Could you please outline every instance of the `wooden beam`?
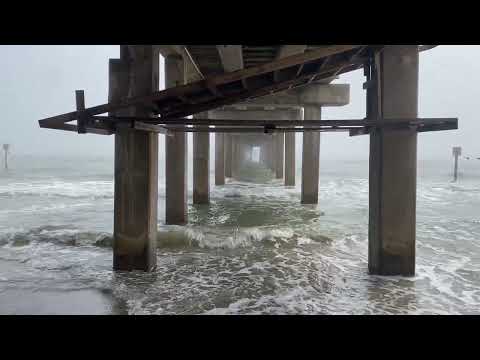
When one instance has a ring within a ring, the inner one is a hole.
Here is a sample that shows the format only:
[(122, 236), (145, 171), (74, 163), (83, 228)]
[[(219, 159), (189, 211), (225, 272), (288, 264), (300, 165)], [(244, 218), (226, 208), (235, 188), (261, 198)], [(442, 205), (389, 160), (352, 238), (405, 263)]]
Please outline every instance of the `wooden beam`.
[[(277, 92), (285, 91), (289, 88), (294, 88), (308, 85), (308, 79), (313, 75), (309, 74), (305, 74), (297, 78), (287, 80), (271, 84), (256, 90), (243, 91), (231, 96), (213, 100), (207, 103), (183, 107), (181, 111), (171, 110), (162, 114), (166, 117), (179, 117), (188, 116), (192, 114), (210, 110), (216, 108), (227, 105), (235, 104), (259, 97), (273, 94)], [(324, 69), (319, 73), (317, 73), (317, 79), (323, 77), (329, 78), (333, 72), (337, 71), (339, 66), (343, 67), (341, 73), (356, 69), (362, 67), (364, 63), (349, 64), (347, 61)], [(347, 68), (342, 66), (347, 64)]]
[(330, 127), (297, 127), (299, 128), (277, 127), (272, 128), (266, 127), (223, 127), (206, 127), (200, 128), (192, 127), (168, 126), (167, 128), (171, 133), (178, 132), (197, 132), (220, 133), (261, 133), (270, 134), (276, 132), (284, 133), (288, 132), (347, 132), (354, 128), (348, 127), (343, 127), (345, 128), (337, 127), (338, 128)]
[[(187, 93), (192, 93), (201, 92), (207, 88), (215, 91), (216, 87), (220, 85), (242, 80), (242, 79), (259, 75), (311, 61), (335, 54), (351, 50), (361, 45), (333, 45), (313, 51), (301, 54), (291, 56), (256, 67), (247, 69), (240, 70), (214, 77), (206, 80), (198, 81), (185, 85), (170, 88), (159, 92), (155, 92), (147, 96), (140, 96), (124, 99), (120, 101), (101, 105), (89, 108), (85, 110), (86, 114), (92, 116), (133, 106), (150, 101), (155, 102), (164, 101), (170, 98), (174, 98)], [(241, 96), (237, 95), (222, 99), (219, 103), (234, 103), (237, 98), (240, 100), (250, 97), (270, 94), (279, 85), (275, 85), (265, 87), (265, 91), (258, 90)], [(76, 120), (78, 115), (76, 111), (40, 120), (40, 125), (53, 124), (59, 124), (71, 121)], [(208, 110), (212, 108), (209, 102), (202, 107)], [(293, 79), (284, 83), (294, 84), (297, 79)]]
[[(307, 48), (307, 45), (283, 45), (279, 50), (277, 54), (276, 59), (281, 59), (290, 56), (304, 53)], [(298, 77), (302, 70), (304, 63), (300, 64), (295, 73), (295, 77)], [(274, 82), (278, 82), (280, 77), (279, 72), (280, 71), (276, 71), (275, 73), (274, 71)]]
[(307, 62), (314, 61), (329, 56), (348, 51), (364, 45), (333, 45), (331, 46), (300, 54), (290, 56), (267, 63), (259, 66), (224, 74), (210, 79), (206, 79), (206, 81), (217, 85), (241, 80), (242, 78), (260, 75)]
[[(78, 133), (78, 127), (77, 125), (69, 124), (47, 124), (40, 127), (45, 128), (59, 130), (75, 132)], [(88, 127), (88, 125), (85, 129), (87, 134), (88, 133), (103, 135), (110, 135), (114, 134), (114, 130), (103, 127)]]
[(434, 125), (443, 125), (448, 124), (452, 126), (458, 126), (458, 118), (417, 118), (411, 119), (405, 118), (382, 120), (384, 119), (350, 119), (328, 120), (317, 120), (313, 119), (303, 120), (289, 120), (277, 119), (263, 120), (241, 119), (228, 119), (170, 118), (164, 119), (160, 118), (123, 116), (122, 117), (110, 116), (106, 117), (102, 116), (94, 116), (93, 119), (100, 122), (110, 122), (116, 124), (123, 122), (141, 122), (147, 124), (161, 124), (162, 126), (179, 125), (208, 126), (309, 126), (351, 126), (374, 127), (414, 126), (420, 127)]
[(152, 124), (150, 124), (138, 121), (134, 121), (133, 124), (133, 129), (141, 131), (145, 131), (158, 133), (171, 136), (166, 128), (163, 126)]

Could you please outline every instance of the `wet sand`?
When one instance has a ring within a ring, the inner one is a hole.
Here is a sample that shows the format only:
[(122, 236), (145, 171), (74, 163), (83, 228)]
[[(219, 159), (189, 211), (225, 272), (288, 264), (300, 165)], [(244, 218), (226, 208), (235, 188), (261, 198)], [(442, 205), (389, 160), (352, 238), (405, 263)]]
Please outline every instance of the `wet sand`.
[[(0, 315), (120, 315), (127, 314), (126, 307), (112, 296), (108, 291), (104, 291), (97, 289), (78, 289), (70, 290), (62, 288), (34, 289), (23, 289), (17, 288), (7, 288), (0, 292)], [(0, 260), (0, 282), (8, 280), (9, 274), (16, 274), (21, 266), (13, 262)]]

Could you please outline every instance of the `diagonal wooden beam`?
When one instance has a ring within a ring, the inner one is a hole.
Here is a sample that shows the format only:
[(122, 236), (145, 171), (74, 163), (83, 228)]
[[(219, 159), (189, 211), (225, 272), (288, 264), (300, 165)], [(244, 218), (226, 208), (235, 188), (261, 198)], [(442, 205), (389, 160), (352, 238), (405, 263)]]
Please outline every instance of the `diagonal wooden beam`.
[[(91, 116), (126, 108), (147, 102), (159, 102), (187, 94), (202, 92), (207, 88), (211, 89), (215, 89), (220, 85), (232, 83), (248, 78), (264, 74), (304, 63), (313, 61), (336, 54), (352, 50), (363, 45), (332, 45), (312, 51), (301, 54), (294, 55), (265, 64), (259, 66), (220, 75), (209, 79), (203, 80), (153, 93), (147, 96), (127, 98), (117, 102), (109, 103), (85, 109), (85, 114)], [(75, 111), (68, 113), (40, 120), (40, 125), (55, 124), (60, 124), (71, 121), (77, 120), (78, 113)], [(227, 104), (233, 103), (238, 95), (231, 95), (221, 100)], [(266, 86), (267, 92), (261, 93), (265, 95), (275, 90), (279, 85)], [(258, 90), (253, 92), (248, 96), (257, 96)], [(246, 97), (240, 97), (241, 100)], [(212, 108), (207, 106), (208, 109)]]
[[(183, 110), (172, 110), (162, 115), (165, 117), (181, 117), (190, 115), (199, 112), (207, 111), (218, 107), (242, 102), (259, 97), (273, 94), (277, 92), (285, 91), (289, 88), (294, 88), (308, 85), (308, 81), (312, 75), (310, 74), (306, 74), (296, 78), (287, 80), (269, 85), (256, 90), (243, 91), (233, 96), (216, 99), (206, 103), (193, 106), (186, 106), (181, 109)], [(340, 73), (351, 71), (355, 70), (363, 66), (363, 62), (360, 62), (352, 64), (345, 60), (344, 62), (336, 65), (325, 68), (320, 73), (316, 73), (317, 79), (330, 78), (333, 73), (338, 70), (339, 65), (343, 67)], [(346, 68), (342, 66), (347, 65)]]
[[(279, 50), (277, 54), (276, 59), (281, 59), (290, 56), (304, 53), (307, 48), (307, 45), (283, 45)], [(300, 64), (295, 74), (295, 76), (299, 76), (304, 64)], [(279, 81), (279, 71), (275, 71), (274, 74), (274, 80), (275, 82)]]
[(206, 82), (212, 83), (218, 85), (230, 82), (239, 81), (243, 78), (248, 77), (256, 76), (279, 70), (308, 62), (313, 61), (329, 56), (349, 51), (365, 45), (331, 45), (333, 46), (328, 46), (305, 53), (293, 55), (258, 66), (221, 75), (210, 79), (206, 79)]

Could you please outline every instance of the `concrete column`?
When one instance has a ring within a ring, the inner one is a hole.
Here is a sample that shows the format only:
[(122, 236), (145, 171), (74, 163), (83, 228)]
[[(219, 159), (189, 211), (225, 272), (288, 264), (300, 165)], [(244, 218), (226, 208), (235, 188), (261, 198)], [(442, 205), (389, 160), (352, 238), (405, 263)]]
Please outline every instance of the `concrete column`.
[[(114, 202), (113, 269), (129, 271), (134, 270), (152, 271), (156, 266), (157, 209), (158, 195), (158, 134), (124, 129), (117, 129), (115, 136), (115, 171)], [(158, 53), (154, 51), (153, 46), (126, 46), (121, 46), (121, 59), (111, 59), (109, 66), (109, 102), (118, 101), (125, 97), (138, 96), (145, 96), (158, 89), (159, 62)], [(130, 109), (119, 110), (109, 115), (126, 116), (152, 116), (150, 110), (142, 106), (137, 106)]]
[[(415, 276), (416, 201), (417, 132), (413, 130), (392, 131), (379, 129), (370, 134), (370, 179), (369, 204), (370, 208), (369, 219), (369, 272), (373, 274)], [(372, 91), (378, 95), (368, 94), (381, 118), (416, 118), (418, 109), (418, 65), (419, 61), (417, 45), (395, 45), (386, 47), (376, 58), (376, 67), (378, 74), (377, 84)]]
[(283, 133), (278, 133), (276, 134), (275, 143), (275, 166), (276, 178), (278, 179), (282, 179), (284, 175), (284, 144), (285, 134)]
[[(207, 132), (194, 132), (193, 135), (193, 204), (209, 204), (209, 162), (210, 144), (209, 140), (210, 134)], [(208, 118), (208, 113), (203, 113), (192, 116), (195, 118)]]
[(260, 149), (259, 160), (262, 165), (266, 167), (266, 153), (265, 155), (266, 149), (264, 144), (263, 142), (260, 146)]
[(232, 136), (232, 177), (234, 178), (238, 178), (239, 170), (239, 151), (238, 136)]
[[(303, 139), (302, 162), (302, 176), (301, 199), (301, 204), (318, 204), (319, 173), (320, 140), (320, 132), (303, 132)], [(304, 119), (309, 120), (321, 120), (321, 107), (309, 105), (304, 107)]]
[(224, 138), (225, 154), (225, 176), (231, 178), (232, 176), (232, 135), (230, 134), (225, 134)]
[[(175, 224), (180, 225), (188, 223), (187, 202), (187, 133), (176, 132), (171, 136), (165, 136), (166, 159), (165, 164), (166, 168), (165, 172), (166, 184), (166, 224)], [(184, 83), (184, 64), (182, 58), (178, 56), (170, 55), (165, 58), (165, 84), (166, 88), (175, 87)]]
[[(295, 186), (296, 170), (296, 147), (295, 142), (296, 144), (295, 138), (296, 134), (293, 132), (285, 133), (285, 186)], [(300, 120), (303, 115), (303, 111), (297, 110), (296, 112), (297, 116), (293, 118)]]
[(274, 140), (273, 136), (269, 135), (267, 140), (266, 147), (266, 154), (267, 166), (270, 170), (275, 171), (275, 159), (274, 144)]
[(225, 158), (224, 137), (224, 133), (215, 133), (215, 185), (225, 185)]

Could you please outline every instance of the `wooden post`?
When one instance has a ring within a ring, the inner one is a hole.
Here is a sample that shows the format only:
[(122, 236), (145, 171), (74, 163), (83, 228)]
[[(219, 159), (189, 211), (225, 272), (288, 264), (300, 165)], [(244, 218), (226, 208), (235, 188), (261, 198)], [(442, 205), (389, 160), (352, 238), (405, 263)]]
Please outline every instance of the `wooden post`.
[(85, 106), (84, 91), (82, 90), (77, 90), (75, 91), (76, 97), (76, 107), (78, 114), (77, 126), (77, 130), (79, 134), (85, 134), (87, 133), (86, 128), (85, 116), (84, 115)]
[(461, 156), (462, 150), (462, 148), (460, 147), (453, 147), (454, 164), (454, 182), (456, 182), (458, 177), (458, 157)]

